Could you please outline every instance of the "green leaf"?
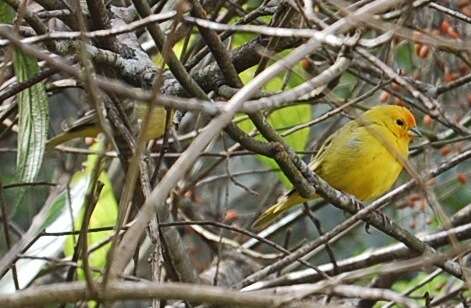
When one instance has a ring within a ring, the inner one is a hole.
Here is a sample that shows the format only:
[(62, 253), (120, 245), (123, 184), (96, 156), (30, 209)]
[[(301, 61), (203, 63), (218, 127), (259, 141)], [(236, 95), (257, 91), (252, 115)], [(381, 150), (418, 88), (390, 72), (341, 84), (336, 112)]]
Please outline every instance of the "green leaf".
[[(18, 130), (18, 141), (17, 168), (16, 177), (18, 182), (23, 183), (29, 183), (35, 181), (42, 164), (45, 150), (45, 144), (47, 139), (48, 119), (48, 100), (43, 83), (39, 82), (17, 94), (17, 100), (19, 113)], [(39, 66), (35, 59), (24, 54), (21, 50), (15, 49), (13, 52), (13, 62), (17, 82), (21, 83), (30, 79), (39, 73)], [(0, 22), (5, 23), (11, 23), (15, 14), (11, 7), (2, 1), (0, 4)], [(27, 188), (23, 187), (18, 190), (17, 205), (21, 203)]]
[[(78, 220), (80, 211), (84, 203), (84, 199), (91, 179), (90, 172), (85, 171), (81, 171), (74, 174), (67, 188), (58, 195), (50, 204), (46, 204), (41, 211), (45, 210), (44, 214), (45, 218), (41, 218), (42, 214), (40, 212), (35, 218), (38, 222), (38, 227), (32, 226), (37, 230), (37, 235), (44, 230), (47, 232), (62, 232), (71, 230), (74, 222)], [(31, 255), (54, 258), (63, 251), (66, 238), (65, 236), (41, 236), (27, 249), (26, 253)], [(45, 260), (19, 259), (16, 263), (19, 282), (21, 288), (27, 287), (30, 283), (48, 262)], [(15, 292), (13, 278), (10, 272), (7, 276), (0, 280), (0, 293), (11, 292)]]
[(74, 174), (66, 190), (60, 193), (56, 198), (49, 211), (46, 219), (42, 226), (45, 229), (51, 226), (54, 222), (58, 220), (60, 216), (70, 209), (74, 209), (74, 212), (81, 208), (83, 203), (84, 197), (91, 179), (90, 178), (90, 174), (84, 171), (79, 171)]
[(0, 3), (0, 22), (5, 23), (10, 23), (12, 22), (15, 15), (14, 11), (13, 10), (6, 2), (2, 1)]
[[(104, 184), (89, 223), (89, 228), (94, 228), (107, 227), (115, 225), (117, 217), (117, 210), (118, 206), (114, 196), (112, 186), (108, 175), (104, 172), (102, 172), (99, 177), (99, 181)], [(92, 267), (97, 268), (104, 268), (106, 261), (106, 256), (110, 245), (108, 244), (95, 251), (90, 255), (89, 262)], [(88, 233), (88, 245), (91, 247), (110, 237), (113, 233), (112, 229), (111, 231)], [(65, 256), (72, 256), (78, 236), (68, 236), (64, 248), (64, 252)], [(86, 168), (85, 172), (90, 176), (90, 174), (96, 161), (97, 155), (89, 155), (86, 164)], [(84, 209), (83, 208), (79, 219), (75, 221), (75, 229), (80, 230), (82, 223)], [(80, 271), (78, 276), (80, 280), (85, 279), (83, 271)], [(83, 198), (86, 197), (84, 193)]]
[[(48, 101), (43, 83), (38, 83), (24, 90), (17, 95), (17, 99), (19, 110), (18, 152), (17, 157), (17, 178), (19, 182), (33, 182), (36, 178), (42, 165), (47, 137), (48, 119)], [(25, 55), (19, 50), (15, 50), (14, 55), (14, 65), (16, 76), (18, 82), (23, 82), (35, 76), (40, 71), (36, 60), (30, 57)]]
[[(417, 297), (424, 297), (425, 293), (428, 293), (431, 298), (435, 297), (443, 293), (443, 286), (447, 285), (451, 280), (444, 274), (437, 276), (431, 281), (415, 291), (410, 295)], [(426, 278), (429, 276), (429, 273), (420, 272), (414, 277), (406, 279), (400, 280), (393, 285), (392, 290), (399, 292), (405, 292), (410, 288), (416, 286)], [(419, 305), (426, 305), (423, 299), (419, 300)], [(456, 280), (453, 277), (452, 280)]]
[(398, 67), (410, 73), (414, 70), (414, 64), (412, 58), (413, 51), (413, 47), (411, 43), (409, 42), (403, 41), (405, 42), (401, 42), (395, 50), (395, 57)]
[[(116, 222), (117, 214), (117, 204), (108, 175), (106, 173), (102, 173), (98, 179), (104, 184), (90, 221), (89, 228), (96, 228), (113, 226)], [(95, 268), (104, 268), (106, 261), (106, 256), (109, 248), (109, 244), (107, 244), (92, 253), (89, 259), (90, 265)], [(110, 237), (113, 233), (112, 229), (111, 231), (96, 232), (88, 234), (88, 245), (91, 247)], [(64, 247), (64, 252), (65, 256), (72, 256), (74, 251), (75, 243), (77, 242), (78, 236), (76, 236), (74, 241), (73, 236), (69, 236)], [(78, 231), (81, 227), (84, 209), (82, 209), (82, 213), (76, 223), (75, 229)], [(83, 281), (84, 277), (83, 272), (79, 270), (79, 279)]]
[(338, 84), (333, 91), (333, 93), (337, 96), (342, 99), (347, 99), (351, 97), (352, 97), (352, 93), (354, 88), (358, 81), (356, 77), (354, 75), (347, 73), (346, 73), (341, 76)]
[(232, 47), (232, 48), (236, 48), (240, 47), (248, 42), (249, 42), (256, 37), (253, 33), (245, 33), (241, 32), (243, 33), (238, 33), (234, 34), (231, 41)]
[[(273, 127), (281, 132), (292, 127), (310, 121), (312, 113), (310, 105), (301, 104), (283, 108), (273, 112), (269, 115), (268, 120), (272, 127)], [(301, 151), (305, 149), (309, 136), (309, 128), (305, 128), (294, 133), (284, 137), (285, 142), (296, 151)], [(278, 91), (282, 90), (283, 80), (282, 76), (277, 76), (264, 86), (264, 91)], [(278, 168), (278, 164), (272, 159), (258, 154), (257, 158), (264, 164), (271, 168)], [(294, 87), (300, 84), (304, 80), (294, 73), (288, 80), (288, 88)], [(256, 68), (253, 67), (240, 74), (242, 80), (246, 83), (251, 79)], [(254, 127), (253, 123), (249, 120), (244, 120), (239, 124), (240, 128), (247, 132), (253, 131)], [(282, 172), (277, 172), (278, 175), (283, 184), (287, 187), (291, 187), (292, 186), (290, 182)], [(258, 135), (257, 139), (262, 139), (262, 137)]]

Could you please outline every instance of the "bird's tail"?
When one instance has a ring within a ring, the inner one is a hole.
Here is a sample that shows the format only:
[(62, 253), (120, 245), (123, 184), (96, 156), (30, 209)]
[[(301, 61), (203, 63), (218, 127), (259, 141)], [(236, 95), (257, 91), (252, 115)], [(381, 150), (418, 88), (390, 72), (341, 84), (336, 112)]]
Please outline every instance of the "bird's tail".
[(284, 196), (280, 198), (278, 202), (269, 208), (260, 215), (252, 225), (255, 230), (259, 230), (267, 226), (278, 216), (282, 213), (296, 205), (307, 200), (302, 197), (295, 191), (291, 191), (291, 192)]
[(77, 127), (61, 133), (54, 137), (53, 137), (46, 142), (46, 150), (48, 151), (53, 150), (56, 146), (76, 138), (83, 137), (96, 137), (98, 133), (97, 128), (92, 125), (88, 125), (79, 128)]

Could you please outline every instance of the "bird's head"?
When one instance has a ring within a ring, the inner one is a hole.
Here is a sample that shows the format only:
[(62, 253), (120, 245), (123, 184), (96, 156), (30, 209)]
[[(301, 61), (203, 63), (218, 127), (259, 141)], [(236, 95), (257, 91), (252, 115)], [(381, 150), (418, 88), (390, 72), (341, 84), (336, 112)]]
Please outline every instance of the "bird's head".
[(415, 129), (416, 125), (415, 117), (408, 108), (396, 105), (380, 105), (372, 108), (364, 114), (366, 122), (375, 122), (385, 126), (395, 135), (399, 138), (404, 139), (408, 141), (414, 136), (421, 134)]

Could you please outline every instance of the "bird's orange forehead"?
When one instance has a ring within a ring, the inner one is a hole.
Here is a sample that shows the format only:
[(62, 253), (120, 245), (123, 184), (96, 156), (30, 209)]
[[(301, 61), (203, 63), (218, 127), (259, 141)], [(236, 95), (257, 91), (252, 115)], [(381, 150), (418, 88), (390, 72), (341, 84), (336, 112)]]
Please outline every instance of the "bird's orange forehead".
[(416, 121), (414, 116), (409, 109), (408, 109), (404, 107), (403, 109), (404, 111), (405, 120), (408, 126), (408, 127), (412, 128), (416, 126)]

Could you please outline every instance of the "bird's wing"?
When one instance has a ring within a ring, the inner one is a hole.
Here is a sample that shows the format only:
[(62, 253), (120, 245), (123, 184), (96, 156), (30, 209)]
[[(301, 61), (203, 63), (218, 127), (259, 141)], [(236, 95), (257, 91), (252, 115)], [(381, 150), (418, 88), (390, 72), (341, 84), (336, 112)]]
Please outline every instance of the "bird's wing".
[(347, 132), (354, 130), (357, 126), (358, 128), (358, 123), (354, 121), (350, 121), (341, 128), (334, 133), (329, 136), (324, 142), (318, 152), (314, 157), (309, 164), (311, 170), (315, 171), (319, 166), (330, 154), (333, 150), (338, 149), (338, 144), (344, 142), (343, 137), (347, 135), (352, 135)]

